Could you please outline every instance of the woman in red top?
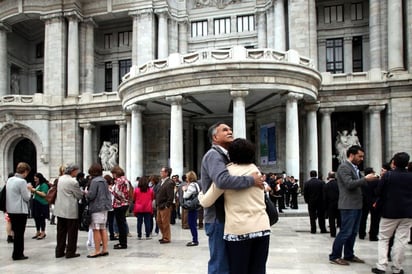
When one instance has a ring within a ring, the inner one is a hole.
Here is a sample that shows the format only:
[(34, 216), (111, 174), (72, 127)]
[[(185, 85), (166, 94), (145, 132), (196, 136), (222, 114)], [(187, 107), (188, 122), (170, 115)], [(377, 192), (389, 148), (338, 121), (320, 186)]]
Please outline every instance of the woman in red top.
[(142, 238), (142, 225), (144, 221), (146, 239), (148, 240), (150, 239), (151, 225), (151, 217), (153, 213), (152, 202), (154, 198), (154, 194), (152, 189), (149, 186), (147, 177), (142, 176), (139, 180), (138, 185), (134, 192), (134, 214), (137, 218), (137, 229), (138, 239), (141, 240)]

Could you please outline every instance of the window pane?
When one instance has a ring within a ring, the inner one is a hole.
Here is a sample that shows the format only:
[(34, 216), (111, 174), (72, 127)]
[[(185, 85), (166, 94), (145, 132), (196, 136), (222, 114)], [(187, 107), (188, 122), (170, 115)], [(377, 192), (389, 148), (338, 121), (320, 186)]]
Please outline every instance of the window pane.
[(338, 7), (337, 5), (337, 21), (339, 22), (343, 22), (343, 6), (339, 5)]
[(225, 22), (226, 24), (225, 23), (226, 27), (225, 25), (226, 33), (230, 33), (231, 31), (230, 32), (231, 27), (231, 23), (230, 18), (226, 18)]
[(330, 23), (330, 9), (329, 7), (325, 7), (324, 10), (324, 23)]

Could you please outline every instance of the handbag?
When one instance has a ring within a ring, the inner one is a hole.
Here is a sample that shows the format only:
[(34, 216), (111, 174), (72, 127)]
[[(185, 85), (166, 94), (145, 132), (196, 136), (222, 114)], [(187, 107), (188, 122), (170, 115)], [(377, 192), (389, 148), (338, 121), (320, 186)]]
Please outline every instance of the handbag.
[(200, 192), (199, 187), (197, 183), (194, 183), (196, 187), (197, 191), (197, 192), (192, 194), (189, 198), (184, 198), (183, 201), (182, 208), (186, 209), (190, 211), (193, 210), (197, 210), (201, 208), (201, 206), (198, 198), (199, 190)]
[(264, 197), (266, 208), (266, 212), (269, 218), (269, 220), (270, 226), (271, 226), (278, 222), (279, 217), (277, 209), (272, 201), (270, 200), (269, 195), (265, 194), (264, 193)]
[(89, 206), (87, 205), (86, 205), (82, 213), (81, 217), (79, 230), (84, 231), (88, 231), (91, 223), (91, 214), (89, 210)]
[(57, 196), (57, 185), (53, 185), (48, 191), (45, 197), (45, 200), (50, 204), (54, 204)]

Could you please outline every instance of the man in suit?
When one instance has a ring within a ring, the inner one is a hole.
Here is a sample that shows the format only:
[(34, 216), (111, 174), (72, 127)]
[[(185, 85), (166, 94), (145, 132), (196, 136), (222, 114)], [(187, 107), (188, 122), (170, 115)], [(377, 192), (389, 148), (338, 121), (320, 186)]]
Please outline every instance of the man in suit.
[[(332, 252), (329, 256), (330, 263), (341, 265), (349, 265), (349, 262), (359, 263), (363, 263), (365, 262), (354, 254), (354, 246), (357, 234), (359, 230), (360, 221), (362, 210), (362, 195), (361, 186), (378, 179), (373, 173), (369, 174), (364, 177), (363, 178), (357, 166), (362, 163), (364, 156), (364, 150), (358, 145), (350, 146), (346, 152), (347, 160), (340, 164), (336, 173), (339, 191), (339, 197), (338, 206), (341, 216), (341, 228), (334, 241), (332, 248)], [(341, 258), (343, 248), (344, 250), (344, 255), (343, 259)]]
[(332, 237), (336, 237), (336, 227), (340, 227), (340, 214), (338, 208), (339, 193), (339, 189), (335, 177), (335, 172), (331, 171), (328, 174), (327, 182), (324, 187), (324, 197), (325, 207), (329, 222), (330, 236)]
[(406, 171), (406, 167), (410, 158), (408, 154), (404, 152), (400, 152), (395, 154), (393, 158), (395, 169), (384, 174), (377, 188), (377, 192), (382, 209), (382, 213), (379, 228), (378, 257), (378, 261), (376, 268), (372, 268), (372, 273), (384, 273), (388, 264), (388, 251), (390, 238), (394, 235), (396, 240), (394, 241), (391, 253), (392, 265), (392, 273), (403, 273), (402, 264), (405, 258), (405, 250), (408, 240), (409, 229), (412, 225), (412, 173)]
[(323, 198), (323, 190), (325, 183), (321, 180), (317, 178), (317, 171), (311, 169), (310, 174), (310, 178), (304, 185), (304, 199), (308, 206), (309, 218), (310, 216), (311, 233), (314, 234), (316, 233), (316, 219), (318, 219), (318, 222), (321, 233), (327, 233), (325, 225), (325, 214)]
[(174, 193), (175, 184), (170, 177), (172, 169), (168, 167), (163, 167), (160, 172), (161, 181), (159, 182), (160, 186), (156, 194), (157, 219), (157, 221), (160, 231), (162, 234), (162, 238), (159, 240), (160, 244), (166, 244), (171, 242), (171, 234), (170, 225), (171, 215), (173, 207)]

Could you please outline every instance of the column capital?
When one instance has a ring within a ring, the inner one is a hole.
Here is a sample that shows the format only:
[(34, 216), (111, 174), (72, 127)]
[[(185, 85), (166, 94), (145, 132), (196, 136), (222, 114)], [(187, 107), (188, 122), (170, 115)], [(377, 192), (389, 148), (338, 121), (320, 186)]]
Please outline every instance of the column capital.
[(71, 11), (67, 12), (64, 12), (64, 16), (67, 18), (69, 19), (67, 20), (74, 21), (82, 21), (83, 18), (81, 14), (80, 14), (76, 11)]
[(89, 122), (82, 122), (84, 123), (80, 123), (79, 126), (84, 129), (92, 129), (96, 127), (91, 123)]
[(176, 95), (178, 96), (169, 96), (165, 98), (167, 102), (168, 101), (171, 102), (172, 105), (181, 105), (183, 100), (183, 97), (180, 95)]
[(168, 16), (169, 14), (169, 10), (165, 7), (161, 8), (156, 8), (154, 11), (154, 13), (160, 16)]
[(63, 12), (57, 12), (53, 13), (47, 14), (40, 16), (40, 20), (46, 21), (59, 20), (63, 20), (64, 18)]
[(290, 101), (295, 101), (295, 100), (297, 101), (303, 98), (303, 95), (298, 93), (292, 92), (288, 92), (286, 96), (287, 96), (287, 100)]
[(139, 17), (147, 15), (152, 15), (153, 13), (153, 9), (151, 8), (146, 8), (144, 9), (134, 10), (129, 12), (128, 15), (132, 17)]
[(320, 107), (320, 103), (318, 102), (314, 102), (316, 103), (309, 103), (304, 106), (304, 109), (309, 112), (314, 111), (316, 112), (319, 108)]
[(331, 107), (326, 107), (325, 108), (321, 108), (320, 107), (319, 112), (324, 115), (329, 115), (335, 111), (335, 108)]
[(133, 104), (126, 107), (126, 109), (127, 112), (141, 112), (145, 110), (145, 106), (144, 105), (134, 104)]
[(235, 89), (237, 90), (232, 90), (230, 91), (230, 95), (235, 98), (241, 97), (245, 97), (248, 96), (249, 92), (249, 90), (247, 89)]
[(127, 121), (125, 120), (118, 120), (120, 121), (116, 121), (115, 124), (121, 126), (119, 127), (123, 127), (127, 125)]
[(370, 105), (367, 110), (367, 112), (372, 113), (378, 113), (385, 109), (387, 107), (384, 105)]

